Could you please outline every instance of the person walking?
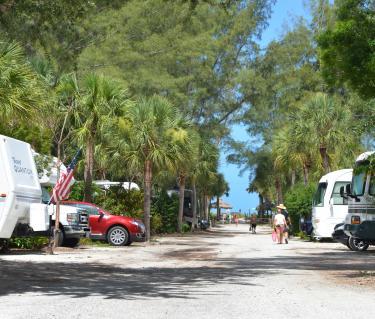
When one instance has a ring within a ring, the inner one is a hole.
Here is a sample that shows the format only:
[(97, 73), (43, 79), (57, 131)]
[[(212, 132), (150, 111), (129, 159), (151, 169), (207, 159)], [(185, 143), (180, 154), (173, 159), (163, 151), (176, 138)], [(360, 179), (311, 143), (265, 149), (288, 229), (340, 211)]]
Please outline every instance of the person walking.
[(276, 232), (277, 236), (277, 242), (278, 244), (282, 244), (283, 242), (283, 237), (284, 229), (286, 226), (286, 220), (282, 212), (283, 207), (285, 207), (285, 206), (281, 204), (276, 207), (277, 208), (277, 212), (274, 218), (273, 222), (273, 226)]
[(285, 226), (283, 235), (285, 243), (288, 244), (289, 234), (289, 230), (291, 226), (291, 221), (287, 209), (284, 204), (281, 204), (277, 207), (280, 207), (282, 210), (282, 212), (281, 212), (284, 216), (286, 221), (286, 225)]
[(257, 234), (256, 233), (257, 220), (256, 215), (253, 214), (250, 220), (251, 226), (251, 231), (253, 234)]
[(238, 224), (239, 220), (237, 215), (235, 213), (234, 217), (234, 221), (236, 225), (237, 228), (238, 226)]

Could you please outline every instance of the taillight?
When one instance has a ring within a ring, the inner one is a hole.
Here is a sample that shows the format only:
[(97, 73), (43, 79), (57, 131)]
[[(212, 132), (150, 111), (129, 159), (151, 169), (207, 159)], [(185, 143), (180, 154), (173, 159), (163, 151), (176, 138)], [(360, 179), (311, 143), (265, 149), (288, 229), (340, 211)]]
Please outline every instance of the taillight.
[(351, 224), (360, 224), (360, 216), (352, 216), (351, 219)]

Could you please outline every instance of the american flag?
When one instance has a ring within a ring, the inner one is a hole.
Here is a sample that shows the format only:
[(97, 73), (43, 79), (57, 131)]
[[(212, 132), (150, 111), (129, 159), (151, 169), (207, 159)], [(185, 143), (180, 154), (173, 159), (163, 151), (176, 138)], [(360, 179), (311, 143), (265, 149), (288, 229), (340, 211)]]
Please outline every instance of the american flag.
[(59, 179), (53, 189), (52, 194), (50, 201), (50, 203), (56, 203), (57, 200), (61, 201), (67, 199), (70, 193), (71, 187), (73, 185), (74, 181), (73, 177), (74, 169), (77, 163), (81, 150), (78, 150), (72, 161), (68, 167), (66, 171), (62, 171), (61, 170)]

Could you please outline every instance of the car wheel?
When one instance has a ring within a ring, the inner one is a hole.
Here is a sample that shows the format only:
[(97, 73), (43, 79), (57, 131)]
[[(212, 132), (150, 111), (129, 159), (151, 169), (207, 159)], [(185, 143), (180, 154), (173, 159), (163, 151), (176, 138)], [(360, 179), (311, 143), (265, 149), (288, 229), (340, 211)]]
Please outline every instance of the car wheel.
[(107, 237), (108, 243), (114, 246), (121, 246), (126, 245), (129, 241), (129, 234), (127, 230), (123, 227), (119, 226), (115, 226), (109, 230)]
[(80, 240), (80, 238), (68, 238), (64, 239), (64, 240), (62, 244), (62, 246), (73, 248), (77, 246)]
[(369, 245), (368, 243), (364, 241), (357, 238), (351, 237), (350, 236), (348, 243), (350, 249), (354, 251), (364, 251), (368, 249)]

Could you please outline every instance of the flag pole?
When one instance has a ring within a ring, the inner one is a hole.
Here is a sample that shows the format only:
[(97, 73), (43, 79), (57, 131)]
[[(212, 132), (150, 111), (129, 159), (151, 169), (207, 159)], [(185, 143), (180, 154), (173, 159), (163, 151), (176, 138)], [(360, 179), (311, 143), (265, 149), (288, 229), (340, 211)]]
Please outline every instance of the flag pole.
[[(55, 189), (54, 192), (53, 196), (55, 200), (56, 211), (55, 214), (55, 222), (53, 238), (54, 238), (53, 244), (53, 248), (55, 248), (59, 246), (60, 236), (60, 231), (59, 227), (60, 221), (60, 203), (59, 196), (57, 195)], [(60, 168), (61, 164), (60, 159), (58, 159), (57, 172), (57, 180), (59, 180), (60, 176)]]

